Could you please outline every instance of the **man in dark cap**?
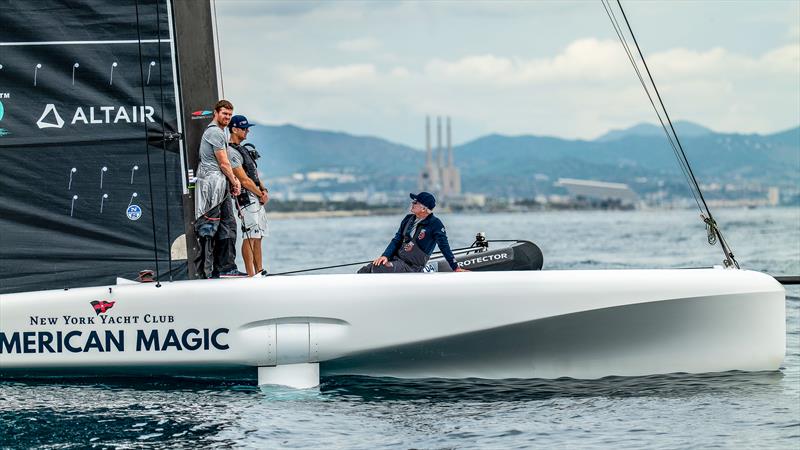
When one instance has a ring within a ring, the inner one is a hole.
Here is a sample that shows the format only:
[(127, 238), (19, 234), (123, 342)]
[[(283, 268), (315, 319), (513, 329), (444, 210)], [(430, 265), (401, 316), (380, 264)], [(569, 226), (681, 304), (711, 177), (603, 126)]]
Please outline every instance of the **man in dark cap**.
[(421, 272), (427, 263), (434, 248), (437, 245), (450, 266), (455, 272), (464, 271), (457, 264), (449, 245), (444, 225), (432, 212), (436, 204), (434, 196), (426, 191), (418, 194), (410, 194), (411, 202), (410, 213), (403, 219), (397, 232), (382, 255), (360, 269), (357, 273), (388, 273)]
[(229, 123), (230, 135), (229, 147), (233, 149), (231, 160), (241, 164), (232, 170), (241, 183), (242, 192), (234, 198), (242, 221), (243, 240), (241, 250), (248, 277), (263, 272), (261, 241), (267, 230), (266, 215), (264, 206), (269, 200), (268, 191), (259, 177), (257, 169), (255, 146), (251, 152), (243, 142), (248, 136), (250, 128), (255, 125), (242, 115), (234, 115)]

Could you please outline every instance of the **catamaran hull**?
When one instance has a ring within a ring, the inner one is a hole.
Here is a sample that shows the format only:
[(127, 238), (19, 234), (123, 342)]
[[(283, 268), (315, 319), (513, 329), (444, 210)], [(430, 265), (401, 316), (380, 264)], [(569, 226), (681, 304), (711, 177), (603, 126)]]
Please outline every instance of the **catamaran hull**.
[(0, 299), (0, 373), (14, 375), (48, 372), (186, 373), (247, 367), (299, 367), (306, 363), (318, 363), (322, 375), (351, 374), (413, 378), (592, 378), (688, 372), (753, 371), (778, 370), (785, 354), (785, 289), (771, 277), (752, 271), (713, 269), (684, 270), (618, 270), (366, 275), (325, 275), (226, 280), (185, 281), (161, 284), (137, 284), (3, 295)]

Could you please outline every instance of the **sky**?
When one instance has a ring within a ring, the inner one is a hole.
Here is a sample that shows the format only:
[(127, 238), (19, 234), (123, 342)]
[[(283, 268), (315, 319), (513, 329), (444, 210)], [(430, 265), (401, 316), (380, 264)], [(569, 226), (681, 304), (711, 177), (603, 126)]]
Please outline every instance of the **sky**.
[[(330, 0), (326, 1), (216, 0), (216, 11), (225, 96), (251, 121), (268, 124), (286, 124), (379, 137), (418, 148), (425, 148), (425, 116), (451, 116), (454, 146), (488, 134), (553, 136), (571, 139), (593, 139), (610, 130), (658, 121), (600, 1), (450, 1)], [(800, 125), (800, 1), (623, 1), (623, 6), (672, 119), (694, 121), (719, 132), (770, 134)]]

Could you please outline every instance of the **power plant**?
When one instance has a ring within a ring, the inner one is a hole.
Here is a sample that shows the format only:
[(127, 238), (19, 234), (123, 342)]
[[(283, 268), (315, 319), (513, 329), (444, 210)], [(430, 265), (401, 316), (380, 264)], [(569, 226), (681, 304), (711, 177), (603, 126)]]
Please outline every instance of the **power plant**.
[(447, 165), (445, 165), (445, 150), (442, 146), (442, 125), (441, 117), (437, 117), (437, 141), (436, 154), (433, 156), (431, 145), (430, 117), (426, 117), (426, 158), (425, 165), (420, 173), (418, 184), (419, 190), (431, 192), (435, 195), (444, 199), (451, 198), (461, 195), (461, 179), (459, 170), (455, 167), (452, 147), (450, 118), (446, 117)]

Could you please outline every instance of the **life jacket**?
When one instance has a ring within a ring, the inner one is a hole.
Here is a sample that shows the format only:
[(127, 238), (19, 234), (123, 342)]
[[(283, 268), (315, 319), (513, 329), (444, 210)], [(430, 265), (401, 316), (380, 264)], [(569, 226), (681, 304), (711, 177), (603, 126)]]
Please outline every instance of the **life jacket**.
[[(258, 175), (256, 162), (248, 149), (238, 144), (230, 143), (230, 146), (239, 152), (242, 157), (242, 166), (247, 176), (254, 182), (256, 186), (260, 187), (261, 185)], [(237, 198), (239, 205), (242, 206), (249, 205), (251, 202), (249, 194), (249, 191), (243, 188), (241, 193)]]

